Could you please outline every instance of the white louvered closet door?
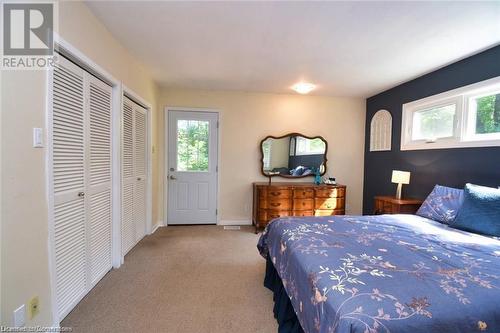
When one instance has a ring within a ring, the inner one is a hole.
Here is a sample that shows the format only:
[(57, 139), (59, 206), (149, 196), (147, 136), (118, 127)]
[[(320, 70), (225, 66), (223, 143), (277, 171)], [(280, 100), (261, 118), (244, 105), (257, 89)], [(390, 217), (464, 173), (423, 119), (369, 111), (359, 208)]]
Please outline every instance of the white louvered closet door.
[(111, 254), (111, 237), (112, 231), (111, 208), (111, 87), (61, 56), (60, 61), (54, 70), (53, 89), (52, 133), (54, 208), (54, 244), (58, 316), (61, 321), (82, 298), (112, 267)]
[(85, 101), (84, 93), (85, 89), (84, 77), (85, 73), (81, 68), (61, 58), (60, 64), (55, 67), (53, 83), (53, 116), (52, 127), (53, 153), (54, 225), (54, 240), (56, 280), (56, 292), (59, 318), (66, 316), (87, 291), (87, 267), (86, 220), (84, 195), (85, 183)]
[(136, 244), (136, 232), (134, 212), (134, 189), (135, 185), (134, 162), (134, 102), (125, 97), (124, 97), (122, 121), (123, 130), (122, 131), (122, 216), (121, 230), (122, 234), (122, 254), (123, 256)]
[(111, 87), (93, 76), (88, 75), (88, 110), (89, 114), (88, 131), (88, 176), (87, 197), (88, 203), (87, 207), (88, 225), (90, 272), (90, 281), (93, 286), (112, 268), (112, 247), (111, 243), (112, 237), (111, 174), (111, 123), (112, 91)]
[(134, 209), (136, 229), (136, 242), (143, 238), (146, 232), (146, 195), (147, 173), (147, 111), (143, 108), (137, 105), (134, 112), (135, 116), (134, 151), (135, 186), (134, 197)]
[(122, 254), (125, 255), (143, 238), (146, 232), (146, 199), (147, 177), (147, 110), (125, 96), (123, 108), (123, 124), (122, 155), (123, 160), (122, 183)]

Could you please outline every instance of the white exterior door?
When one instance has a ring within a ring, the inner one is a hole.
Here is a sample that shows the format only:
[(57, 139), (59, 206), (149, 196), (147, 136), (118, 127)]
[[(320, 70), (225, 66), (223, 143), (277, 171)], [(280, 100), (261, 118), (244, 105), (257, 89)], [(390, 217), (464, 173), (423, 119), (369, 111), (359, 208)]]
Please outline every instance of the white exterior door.
[(217, 179), (218, 167), (217, 163), (218, 155), (218, 113), (212, 112), (168, 111), (168, 171), (167, 175), (168, 197), (167, 220), (168, 225), (183, 224), (217, 224)]
[(147, 172), (147, 110), (142, 107), (128, 98), (124, 97), (122, 121), (123, 128), (122, 147), (122, 230), (122, 255), (126, 255), (137, 242), (143, 238), (146, 233), (146, 206)]
[(111, 204), (111, 87), (61, 56), (59, 62), (53, 72), (51, 126), (52, 183), (53, 206), (51, 212), (53, 219), (53, 247), (55, 258), (55, 272), (57, 311), (58, 318), (62, 320), (91, 288), (111, 269), (111, 237), (112, 233)]

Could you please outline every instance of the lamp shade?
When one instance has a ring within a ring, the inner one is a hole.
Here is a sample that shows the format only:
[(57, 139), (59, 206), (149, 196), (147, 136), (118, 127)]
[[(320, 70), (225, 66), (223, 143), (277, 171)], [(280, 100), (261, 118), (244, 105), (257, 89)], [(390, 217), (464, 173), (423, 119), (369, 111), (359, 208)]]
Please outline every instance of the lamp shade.
[(409, 184), (410, 182), (410, 177), (411, 173), (406, 171), (394, 170), (392, 172), (392, 183), (403, 184)]

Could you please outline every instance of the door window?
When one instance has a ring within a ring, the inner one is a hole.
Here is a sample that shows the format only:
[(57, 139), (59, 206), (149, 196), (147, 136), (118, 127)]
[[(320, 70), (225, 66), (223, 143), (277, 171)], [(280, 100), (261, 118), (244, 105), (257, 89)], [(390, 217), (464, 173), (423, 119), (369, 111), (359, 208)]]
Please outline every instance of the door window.
[(209, 166), (209, 122), (201, 120), (177, 120), (177, 171), (200, 172), (208, 172)]

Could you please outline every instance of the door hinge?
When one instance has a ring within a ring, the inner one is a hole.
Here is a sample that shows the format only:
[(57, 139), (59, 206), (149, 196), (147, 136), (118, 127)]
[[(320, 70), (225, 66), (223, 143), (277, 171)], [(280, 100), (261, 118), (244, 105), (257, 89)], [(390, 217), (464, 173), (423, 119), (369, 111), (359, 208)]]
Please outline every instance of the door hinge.
[(219, 126), (219, 121), (218, 120), (216, 125), (218, 130)]
[(218, 166), (216, 166), (216, 172), (218, 172)]
[(218, 215), (218, 209), (216, 209), (216, 215)]

